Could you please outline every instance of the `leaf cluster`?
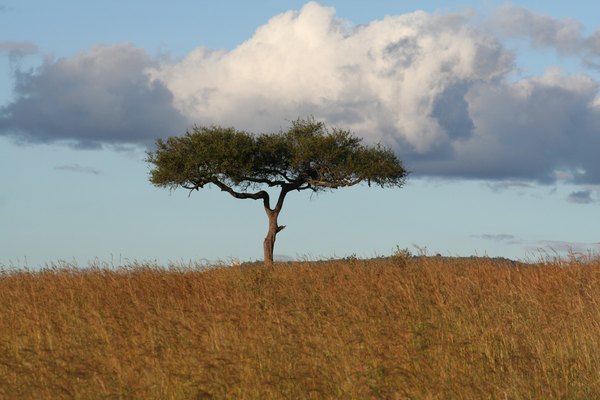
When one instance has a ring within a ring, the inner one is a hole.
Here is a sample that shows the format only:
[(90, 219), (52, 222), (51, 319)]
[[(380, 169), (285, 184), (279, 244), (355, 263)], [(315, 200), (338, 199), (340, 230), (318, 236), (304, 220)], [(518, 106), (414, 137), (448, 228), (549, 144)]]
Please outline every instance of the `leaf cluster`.
[(257, 135), (244, 131), (217, 126), (195, 127), (184, 135), (157, 140), (155, 151), (148, 153), (147, 162), (153, 165), (150, 174), (150, 182), (159, 187), (198, 189), (209, 183), (241, 188), (268, 186), (284, 186), (299, 190), (308, 189), (315, 191), (350, 186), (363, 182), (371, 183), (384, 187), (403, 186), (407, 172), (392, 150), (381, 145), (371, 146), (364, 145), (361, 140), (348, 131), (335, 128), (330, 129), (323, 123), (310, 118), (293, 121), (289, 130)]

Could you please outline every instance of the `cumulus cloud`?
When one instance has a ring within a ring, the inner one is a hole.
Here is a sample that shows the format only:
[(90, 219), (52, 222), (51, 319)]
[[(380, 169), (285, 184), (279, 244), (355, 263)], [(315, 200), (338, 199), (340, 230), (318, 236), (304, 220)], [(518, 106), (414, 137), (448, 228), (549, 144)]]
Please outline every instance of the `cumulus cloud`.
[(155, 69), (153, 76), (163, 81), (173, 90), (177, 106), (196, 120), (220, 123), (224, 122), (256, 129), (271, 129), (279, 127), (284, 119), (311, 114), (335, 124), (352, 128), (374, 141), (379, 140), (417, 154), (446, 153), (452, 141), (464, 139), (472, 134), (473, 125), (468, 114), (468, 105), (463, 98), (471, 83), (496, 79), (511, 69), (513, 58), (493, 37), (484, 35), (469, 26), (467, 14), (433, 15), (422, 12), (390, 17), (364, 25), (353, 27), (347, 22), (335, 17), (335, 9), (308, 2), (300, 11), (291, 11), (277, 16), (258, 29), (253, 37), (231, 52), (215, 52), (204, 49), (196, 50), (178, 64)]
[(64, 141), (80, 147), (97, 147), (103, 144), (121, 145), (131, 143), (149, 144), (157, 137), (181, 132), (187, 125), (187, 120), (172, 105), (173, 95), (162, 82), (152, 80), (145, 71), (156, 63), (142, 50), (127, 44), (98, 47), (70, 58), (47, 59), (34, 71), (16, 71), (15, 100), (0, 109), (0, 133), (18, 137), (20, 141), (33, 142), (45, 142)]
[(474, 135), (467, 140), (453, 142), (454, 156), (445, 160), (427, 159), (419, 164), (422, 173), (490, 179), (521, 179), (549, 183), (561, 178), (576, 182), (596, 183), (600, 181), (600, 159), (596, 155), (600, 148), (600, 108), (595, 104), (599, 83), (586, 76), (568, 76), (552, 69), (543, 76), (530, 78), (514, 83), (485, 82), (473, 84), (466, 96), (469, 107), (469, 113), (476, 127)]
[(559, 54), (569, 56), (583, 56), (582, 61), (589, 65), (598, 67), (600, 59), (600, 30), (587, 37), (584, 34), (584, 26), (574, 19), (558, 19), (545, 15), (540, 15), (521, 7), (507, 5), (500, 8), (494, 15), (492, 19), (492, 26), (504, 35), (525, 38), (535, 47), (542, 48), (550, 48), (556, 50)]
[[(131, 45), (104, 46), (70, 58), (45, 61), (36, 71), (17, 73), (16, 100), (0, 109), (0, 131), (33, 141), (68, 141), (84, 146), (127, 143), (148, 145), (154, 137), (181, 134), (190, 123), (227, 125), (260, 132), (277, 130), (296, 117), (312, 115), (333, 125), (350, 129), (370, 142), (381, 142), (392, 147), (415, 176), (485, 179), (498, 182), (549, 182), (600, 183), (600, 102), (598, 82), (586, 75), (569, 75), (551, 68), (544, 75), (529, 77), (516, 82), (508, 78), (515, 67), (515, 57), (501, 42), (502, 34), (475, 24), (470, 13), (431, 14), (420, 11), (394, 16), (357, 26), (336, 16), (334, 9), (310, 2), (299, 10), (275, 15), (242, 44), (229, 51), (198, 48), (176, 62), (159, 62)], [(600, 34), (584, 38), (578, 22), (559, 21), (524, 10), (505, 8), (494, 17), (492, 24), (527, 36), (541, 46), (554, 46), (560, 52), (587, 58), (600, 47)]]
[(583, 26), (575, 20), (571, 19), (565, 19), (559, 20), (549, 16), (536, 14), (524, 8), (507, 5), (500, 8), (495, 14), (492, 20), (494, 26), (505, 34), (520, 37), (525, 37), (531, 40), (533, 45), (541, 47), (552, 47), (557, 49), (560, 53), (567, 54), (575, 54), (581, 51), (585, 45), (585, 41), (582, 36)]
[[(596, 182), (600, 179), (600, 159), (596, 155), (600, 149), (600, 109), (597, 98), (598, 83), (587, 76), (569, 76), (551, 68), (545, 75), (514, 82), (505, 79), (514, 66), (513, 56), (495, 37), (472, 25), (468, 14), (429, 14), (420, 12), (390, 17), (355, 27), (337, 18), (334, 10), (310, 2), (299, 11), (292, 11), (274, 17), (241, 46), (229, 52), (215, 52), (200, 48), (177, 64), (155, 69), (153, 76), (165, 82), (173, 91), (178, 109), (198, 121), (232, 124), (258, 130), (273, 129), (285, 119), (308, 114), (351, 129), (371, 140), (391, 145), (416, 175), (504, 180), (554, 182), (562, 170), (571, 173), (571, 181)], [(557, 35), (567, 48), (571, 29), (565, 29), (566, 33)]]

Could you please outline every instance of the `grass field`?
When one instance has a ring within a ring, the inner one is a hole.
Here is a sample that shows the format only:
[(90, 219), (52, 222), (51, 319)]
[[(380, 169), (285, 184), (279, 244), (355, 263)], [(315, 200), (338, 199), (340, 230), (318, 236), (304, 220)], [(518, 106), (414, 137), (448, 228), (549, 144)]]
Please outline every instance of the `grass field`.
[(259, 266), (225, 267), (203, 270), (191, 267), (165, 268), (149, 265), (134, 265), (124, 268), (51, 268), (40, 271), (4, 271), (0, 275), (0, 399), (455, 399), (600, 399), (600, 260), (542, 263), (527, 265), (477, 258), (396, 257), (391, 259), (290, 263), (267, 269)]

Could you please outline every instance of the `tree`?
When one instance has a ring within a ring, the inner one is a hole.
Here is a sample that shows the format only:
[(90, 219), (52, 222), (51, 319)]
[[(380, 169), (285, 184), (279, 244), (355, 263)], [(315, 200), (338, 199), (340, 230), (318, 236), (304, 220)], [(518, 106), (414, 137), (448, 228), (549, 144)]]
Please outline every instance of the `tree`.
[[(308, 190), (316, 192), (351, 186), (364, 182), (384, 187), (400, 187), (404, 184), (407, 172), (390, 148), (379, 145), (367, 146), (348, 131), (336, 128), (330, 129), (323, 123), (310, 118), (294, 120), (288, 130), (276, 133), (255, 135), (247, 132), (218, 126), (204, 127), (195, 127), (183, 136), (177, 136), (156, 140), (156, 150), (148, 153), (146, 161), (153, 165), (149, 179), (155, 186), (173, 189), (181, 187), (194, 191), (211, 184), (239, 199), (262, 200), (268, 219), (268, 232), (263, 244), (265, 264), (273, 264), (273, 253), (276, 236), (286, 225), (278, 225), (278, 218), (288, 192)], [(276, 204), (272, 207), (267, 187), (276, 187), (280, 189)]]

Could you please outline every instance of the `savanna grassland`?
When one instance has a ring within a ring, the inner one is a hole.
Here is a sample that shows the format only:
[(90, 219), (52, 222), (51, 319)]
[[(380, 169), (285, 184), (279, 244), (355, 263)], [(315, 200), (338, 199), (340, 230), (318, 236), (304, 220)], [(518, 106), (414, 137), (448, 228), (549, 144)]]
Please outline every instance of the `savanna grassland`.
[(261, 266), (223, 267), (205, 270), (192, 267), (169, 268), (137, 264), (122, 268), (49, 268), (39, 271), (3, 271), (0, 275), (0, 399), (549, 399), (600, 399), (600, 261), (517, 264), (482, 258), (395, 257), (389, 259), (288, 263), (266, 268)]

